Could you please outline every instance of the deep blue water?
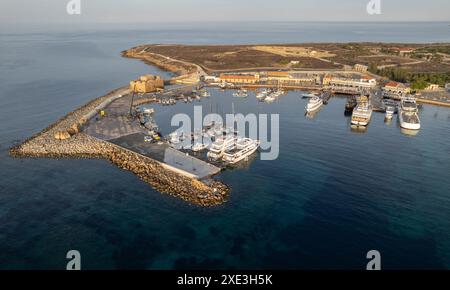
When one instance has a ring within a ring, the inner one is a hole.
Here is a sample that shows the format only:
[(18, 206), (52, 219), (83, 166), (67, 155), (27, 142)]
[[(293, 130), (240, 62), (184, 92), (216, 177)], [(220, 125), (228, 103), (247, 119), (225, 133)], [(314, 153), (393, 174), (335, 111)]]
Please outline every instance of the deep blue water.
[[(128, 27), (42, 32), (7, 32), (0, 34), (0, 234), (0, 269), (65, 269), (67, 250), (76, 249), (81, 252), (83, 269), (146, 268), (159, 269), (184, 268), (365, 268), (367, 251), (373, 249), (381, 251), (383, 268), (450, 268), (450, 109), (425, 105), (421, 113), (423, 128), (418, 135), (413, 137), (402, 134), (395, 119), (390, 125), (383, 123), (383, 114), (375, 114), (366, 133), (352, 132), (343, 111), (345, 99), (336, 97), (311, 120), (303, 116), (305, 102), (296, 91), (282, 97), (279, 102), (270, 105), (259, 103), (251, 96), (247, 100), (233, 99), (229, 93), (212, 90), (213, 96), (203, 104), (219, 104), (224, 111), (230, 110), (233, 101), (237, 112), (280, 113), (280, 157), (273, 161), (254, 160), (248, 168), (224, 171), (218, 178), (232, 187), (230, 201), (221, 206), (207, 209), (196, 207), (155, 191), (130, 173), (119, 169), (103, 160), (68, 159), (12, 159), (6, 151), (15, 141), (29, 137), (74, 108), (145, 73), (168, 74), (135, 60), (120, 58), (120, 50), (143, 43), (238, 43), (334, 41), (368, 41), (419, 42), (450, 41), (449, 25), (443, 23), (413, 24), (329, 24), (276, 23), (260, 25), (234, 26), (230, 24), (154, 27), (145, 30)], [(157, 120), (167, 132), (170, 118), (176, 112), (192, 113), (192, 104), (179, 103), (174, 107), (157, 107)]]

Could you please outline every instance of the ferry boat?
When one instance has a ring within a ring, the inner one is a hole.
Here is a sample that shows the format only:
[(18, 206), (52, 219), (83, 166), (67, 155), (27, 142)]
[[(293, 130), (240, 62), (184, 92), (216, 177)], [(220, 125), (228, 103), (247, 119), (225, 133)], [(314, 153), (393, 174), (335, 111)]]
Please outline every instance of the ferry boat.
[(420, 119), (418, 115), (418, 107), (415, 98), (410, 97), (406, 97), (401, 100), (401, 102), (400, 107), (398, 115), (401, 128), (412, 130), (418, 130), (421, 128)]
[(214, 143), (213, 142), (207, 154), (208, 159), (213, 160), (218, 160), (222, 158), (226, 150), (227, 150), (232, 147), (233, 147), (237, 140), (236, 136), (222, 136), (218, 138), (217, 138)]
[(312, 98), (311, 98), (305, 108), (307, 113), (312, 112), (318, 110), (323, 104), (323, 100), (320, 98), (316, 96)]
[(373, 110), (372, 106), (368, 98), (364, 96), (365, 97), (360, 97), (360, 98), (357, 105), (354, 109), (352, 115), (351, 124), (357, 126), (367, 126), (370, 122)]
[(246, 159), (256, 151), (259, 147), (260, 141), (247, 138), (240, 138), (233, 146), (227, 149), (224, 153), (222, 158), (226, 163), (230, 164), (234, 164)]

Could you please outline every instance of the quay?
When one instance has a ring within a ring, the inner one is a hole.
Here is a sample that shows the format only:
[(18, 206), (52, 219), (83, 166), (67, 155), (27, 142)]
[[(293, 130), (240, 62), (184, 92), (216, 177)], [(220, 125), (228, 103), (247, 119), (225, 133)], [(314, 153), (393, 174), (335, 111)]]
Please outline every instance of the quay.
[(147, 142), (144, 141), (144, 134), (140, 133), (132, 134), (111, 140), (112, 143), (149, 157), (161, 163), (161, 165), (165, 166), (185, 176), (197, 179), (203, 179), (214, 175), (220, 172), (221, 169), (213, 165), (172, 148), (167, 144), (159, 144)]
[[(31, 157), (54, 158), (104, 158), (121, 168), (132, 172), (142, 180), (161, 192), (180, 198), (188, 202), (201, 206), (213, 206), (225, 203), (230, 189), (223, 183), (210, 179), (203, 181), (197, 178), (209, 176), (219, 170), (211, 166), (204, 166), (199, 160), (191, 170), (199, 173), (195, 174), (187, 172), (189, 162), (194, 163), (193, 159), (182, 159), (185, 166), (173, 167), (180, 163), (179, 159), (172, 158), (176, 163), (165, 163), (152, 158), (150, 154), (146, 156), (140, 153), (107, 141), (114, 138), (120, 138), (134, 132), (136, 128), (126, 116), (121, 115), (120, 105), (129, 95), (129, 88), (120, 88), (94, 100), (68, 114), (53, 124), (19, 144), (9, 150), (10, 155), (18, 158)], [(106, 126), (122, 125), (122, 128), (117, 131), (112, 130), (103, 134), (98, 134), (99, 125), (90, 129), (91, 124), (101, 120), (99, 116), (99, 109), (108, 111), (109, 107), (117, 109), (106, 120)], [(170, 161), (170, 156), (175, 156), (171, 150), (163, 161)], [(92, 136), (87, 133), (97, 132)]]

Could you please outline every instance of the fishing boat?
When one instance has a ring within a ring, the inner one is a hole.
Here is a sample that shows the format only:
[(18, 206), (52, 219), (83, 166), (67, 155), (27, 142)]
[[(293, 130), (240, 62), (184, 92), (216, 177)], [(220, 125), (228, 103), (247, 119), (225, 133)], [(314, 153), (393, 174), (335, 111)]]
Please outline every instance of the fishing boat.
[(323, 100), (320, 98), (316, 96), (312, 98), (311, 98), (305, 108), (307, 113), (312, 112), (318, 110), (323, 104)]

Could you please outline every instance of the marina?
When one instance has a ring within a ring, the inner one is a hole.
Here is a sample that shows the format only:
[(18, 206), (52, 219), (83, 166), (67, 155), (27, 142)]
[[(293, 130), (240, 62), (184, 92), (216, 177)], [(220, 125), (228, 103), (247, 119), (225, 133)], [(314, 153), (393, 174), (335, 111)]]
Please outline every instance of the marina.
[[(305, 92), (320, 96), (324, 88), (320, 85), (284, 85), (285, 94), (272, 103), (257, 101), (256, 90), (277, 89), (277, 83), (252, 87), (248, 85), (228, 83), (222, 91), (221, 85), (204, 84), (211, 97), (202, 97), (198, 86), (166, 85), (165, 92), (136, 94), (134, 105), (154, 109), (152, 117), (163, 140), (157, 142), (137, 118), (128, 118), (131, 102), (125, 101), (121, 118), (106, 108), (103, 117), (96, 113), (99, 125), (88, 134), (78, 133), (65, 140), (70, 127), (87, 112), (75, 110), (120, 84), (149, 73), (160, 75), (166, 80), (174, 76), (132, 59), (120, 59), (119, 52), (130, 45), (150, 40), (156, 43), (166, 43), (168, 34), (155, 27), (152, 32), (121, 30), (120, 32), (3, 36), (2, 53), (9, 60), (0, 72), (7, 83), (2, 95), (5, 106), (2, 107), (1, 165), (2, 223), (1, 223), (2, 265), (6, 269), (62, 269), (67, 248), (81, 249), (83, 269), (294, 268), (361, 269), (367, 251), (375, 247), (382, 252), (383, 269), (449, 269), (448, 164), (449, 109), (438, 105), (445, 100), (438, 94), (428, 98), (437, 104), (425, 104), (426, 95), (417, 96), (421, 130), (401, 129), (397, 113), (386, 123), (385, 103), (380, 95), (372, 95), (374, 110), (369, 126), (357, 131), (351, 128), (351, 116), (344, 114), (348, 98), (357, 97), (362, 93), (332, 95), (315, 116), (303, 116), (308, 100), (300, 96)], [(151, 159), (108, 141), (134, 134), (144, 153), (152, 147), (158, 148), (176, 128), (171, 127), (171, 117), (178, 113), (191, 115), (194, 105), (202, 105), (204, 112), (232, 113), (233, 102), (236, 114), (280, 114), (280, 157), (272, 162), (260, 160), (261, 147), (246, 160), (230, 166), (224, 162), (214, 163), (206, 158), (207, 148), (197, 152), (183, 149), (170, 150), (190, 165), (186, 155), (223, 169), (211, 178), (199, 179), (176, 173), (177, 168), (164, 168), (155, 153)], [(433, 24), (402, 25), (394, 30), (388, 24), (377, 30), (372, 24), (330, 26), (328, 23), (316, 30), (307, 24), (284, 24), (275, 30), (259, 24), (250, 28), (262, 32), (251, 35), (238, 29), (230, 35), (228, 25), (210, 43), (348, 40), (360, 41), (363, 36), (372, 41), (441, 41), (449, 26), (442, 31)], [(208, 30), (203, 25), (185, 36), (185, 24), (170, 35), (173, 42), (190, 42), (203, 46)], [(24, 149), (30, 154), (11, 158), (8, 148), (25, 143)], [(235, 98), (231, 94), (244, 85), (248, 92), (248, 98)], [(220, 184), (228, 186), (227, 194), (213, 195), (214, 188), (222, 192)], [(160, 102), (161, 96), (178, 99), (169, 105)], [(34, 60), (23, 65), (29, 52)], [(57, 124), (36, 138), (43, 128)], [(289, 32), (280, 37), (279, 30), (287, 28)], [(60, 122), (69, 111), (72, 115)], [(190, 92), (200, 95), (200, 101)]]

